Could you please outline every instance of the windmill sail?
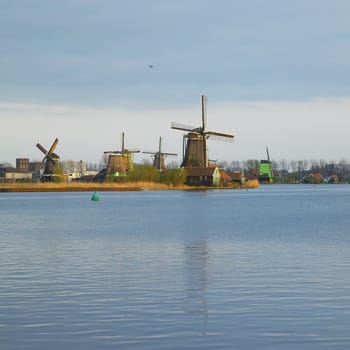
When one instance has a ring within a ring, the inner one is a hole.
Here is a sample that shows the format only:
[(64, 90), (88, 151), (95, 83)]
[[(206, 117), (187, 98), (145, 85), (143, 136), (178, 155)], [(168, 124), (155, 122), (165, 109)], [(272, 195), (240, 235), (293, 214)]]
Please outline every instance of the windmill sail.
[(172, 123), (170, 128), (187, 132), (184, 139), (184, 147), (187, 150), (183, 150), (184, 157), (183, 161), (182, 166), (189, 167), (209, 167), (207, 144), (207, 139), (211, 138), (215, 140), (226, 141), (231, 141), (234, 139), (234, 135), (226, 133), (214, 131), (206, 131), (207, 117), (207, 97), (203, 95), (201, 97), (201, 116), (202, 122), (200, 127), (194, 127), (177, 123)]
[(54, 151), (58, 143), (58, 139), (56, 138), (53, 143), (48, 152), (49, 155), (53, 154)]
[(186, 131), (193, 132), (196, 130), (196, 127), (186, 125), (177, 123), (176, 122), (172, 122), (171, 127), (173, 129)]
[(49, 181), (47, 182), (53, 181), (53, 180), (55, 176), (61, 176), (54, 173), (55, 171), (55, 166), (58, 164), (59, 160), (59, 156), (56, 154), (54, 152), (58, 143), (58, 139), (56, 138), (52, 144), (48, 151), (39, 143), (36, 144), (36, 146), (45, 156), (43, 159), (44, 165), (44, 169), (43, 173), (41, 177), (41, 181)]
[(159, 143), (158, 150), (157, 152), (153, 152), (143, 151), (144, 154), (149, 154), (153, 155), (153, 166), (157, 168), (160, 172), (161, 171), (166, 168), (165, 163), (165, 158), (168, 156), (177, 156), (177, 154), (176, 153), (162, 152), (162, 137), (159, 138)]
[(140, 152), (140, 150), (136, 148), (130, 149), (125, 148), (125, 135), (124, 130), (121, 135), (121, 149), (112, 151), (105, 151), (104, 153), (109, 155), (107, 167), (106, 174), (113, 177), (118, 176), (123, 176), (127, 174), (133, 167), (133, 161), (132, 154)]
[(42, 150), (40, 151), (46, 155), (48, 153), (46, 149), (39, 143), (37, 143), (36, 146), (39, 150)]
[(203, 95), (201, 96), (202, 112), (202, 130), (204, 131), (206, 126), (207, 118), (207, 96)]

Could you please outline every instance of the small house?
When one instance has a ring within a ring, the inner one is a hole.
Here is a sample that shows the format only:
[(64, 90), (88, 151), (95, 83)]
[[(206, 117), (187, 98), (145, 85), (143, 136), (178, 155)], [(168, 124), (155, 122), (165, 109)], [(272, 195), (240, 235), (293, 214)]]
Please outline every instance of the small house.
[(218, 167), (185, 167), (186, 172), (187, 176), (186, 180), (186, 184), (192, 186), (219, 186), (221, 182), (221, 175)]
[(231, 176), (227, 174), (227, 173), (222, 170), (220, 171), (221, 179), (221, 183), (222, 185), (226, 185), (232, 182), (232, 180)]
[(7, 182), (22, 181), (31, 181), (32, 179), (32, 173), (28, 171), (24, 171), (11, 167), (1, 167), (0, 170), (0, 180), (3, 181)]

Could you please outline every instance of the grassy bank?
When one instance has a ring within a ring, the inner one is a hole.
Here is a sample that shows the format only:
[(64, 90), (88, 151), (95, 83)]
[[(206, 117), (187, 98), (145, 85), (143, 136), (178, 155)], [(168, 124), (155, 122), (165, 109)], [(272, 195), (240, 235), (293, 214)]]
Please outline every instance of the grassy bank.
[(195, 190), (218, 189), (247, 188), (253, 188), (258, 187), (258, 183), (251, 183), (247, 182), (244, 186), (206, 187), (193, 187), (185, 185), (179, 185), (177, 186), (151, 182), (133, 182), (131, 183), (124, 183), (120, 184), (116, 183), (0, 183), (0, 192), (73, 192), (96, 191), (131, 191), (154, 190)]
[[(96, 191), (131, 191), (154, 190), (163, 190), (174, 189), (175, 187), (164, 184), (148, 182), (134, 182), (132, 183), (125, 183), (121, 184), (113, 183), (0, 183), (0, 192), (73, 192)], [(185, 189), (189, 186), (180, 186), (175, 189)]]
[(0, 185), (0, 192), (71, 192), (94, 191), (138, 191), (143, 190), (138, 186), (125, 184), (121, 185), (111, 184), (87, 183), (5, 183)]

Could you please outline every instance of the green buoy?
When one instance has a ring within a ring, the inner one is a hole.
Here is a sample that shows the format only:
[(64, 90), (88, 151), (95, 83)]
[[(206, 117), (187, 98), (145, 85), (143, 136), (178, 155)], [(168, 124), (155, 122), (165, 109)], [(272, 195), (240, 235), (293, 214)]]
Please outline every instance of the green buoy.
[(97, 193), (95, 192), (94, 192), (91, 198), (92, 201), (99, 201), (100, 198), (99, 197)]

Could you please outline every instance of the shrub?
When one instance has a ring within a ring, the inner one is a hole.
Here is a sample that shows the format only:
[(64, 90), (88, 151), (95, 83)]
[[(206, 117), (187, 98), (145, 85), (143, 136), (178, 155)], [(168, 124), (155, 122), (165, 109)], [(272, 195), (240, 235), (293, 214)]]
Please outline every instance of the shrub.
[(185, 183), (187, 175), (185, 169), (183, 168), (179, 168), (181, 169), (168, 169), (160, 175), (160, 182), (163, 183), (170, 185), (181, 185)]
[(128, 176), (128, 180), (134, 182), (142, 181), (145, 182), (159, 182), (159, 178), (160, 178), (159, 172), (154, 166), (146, 165), (142, 165), (135, 167), (129, 171)]

